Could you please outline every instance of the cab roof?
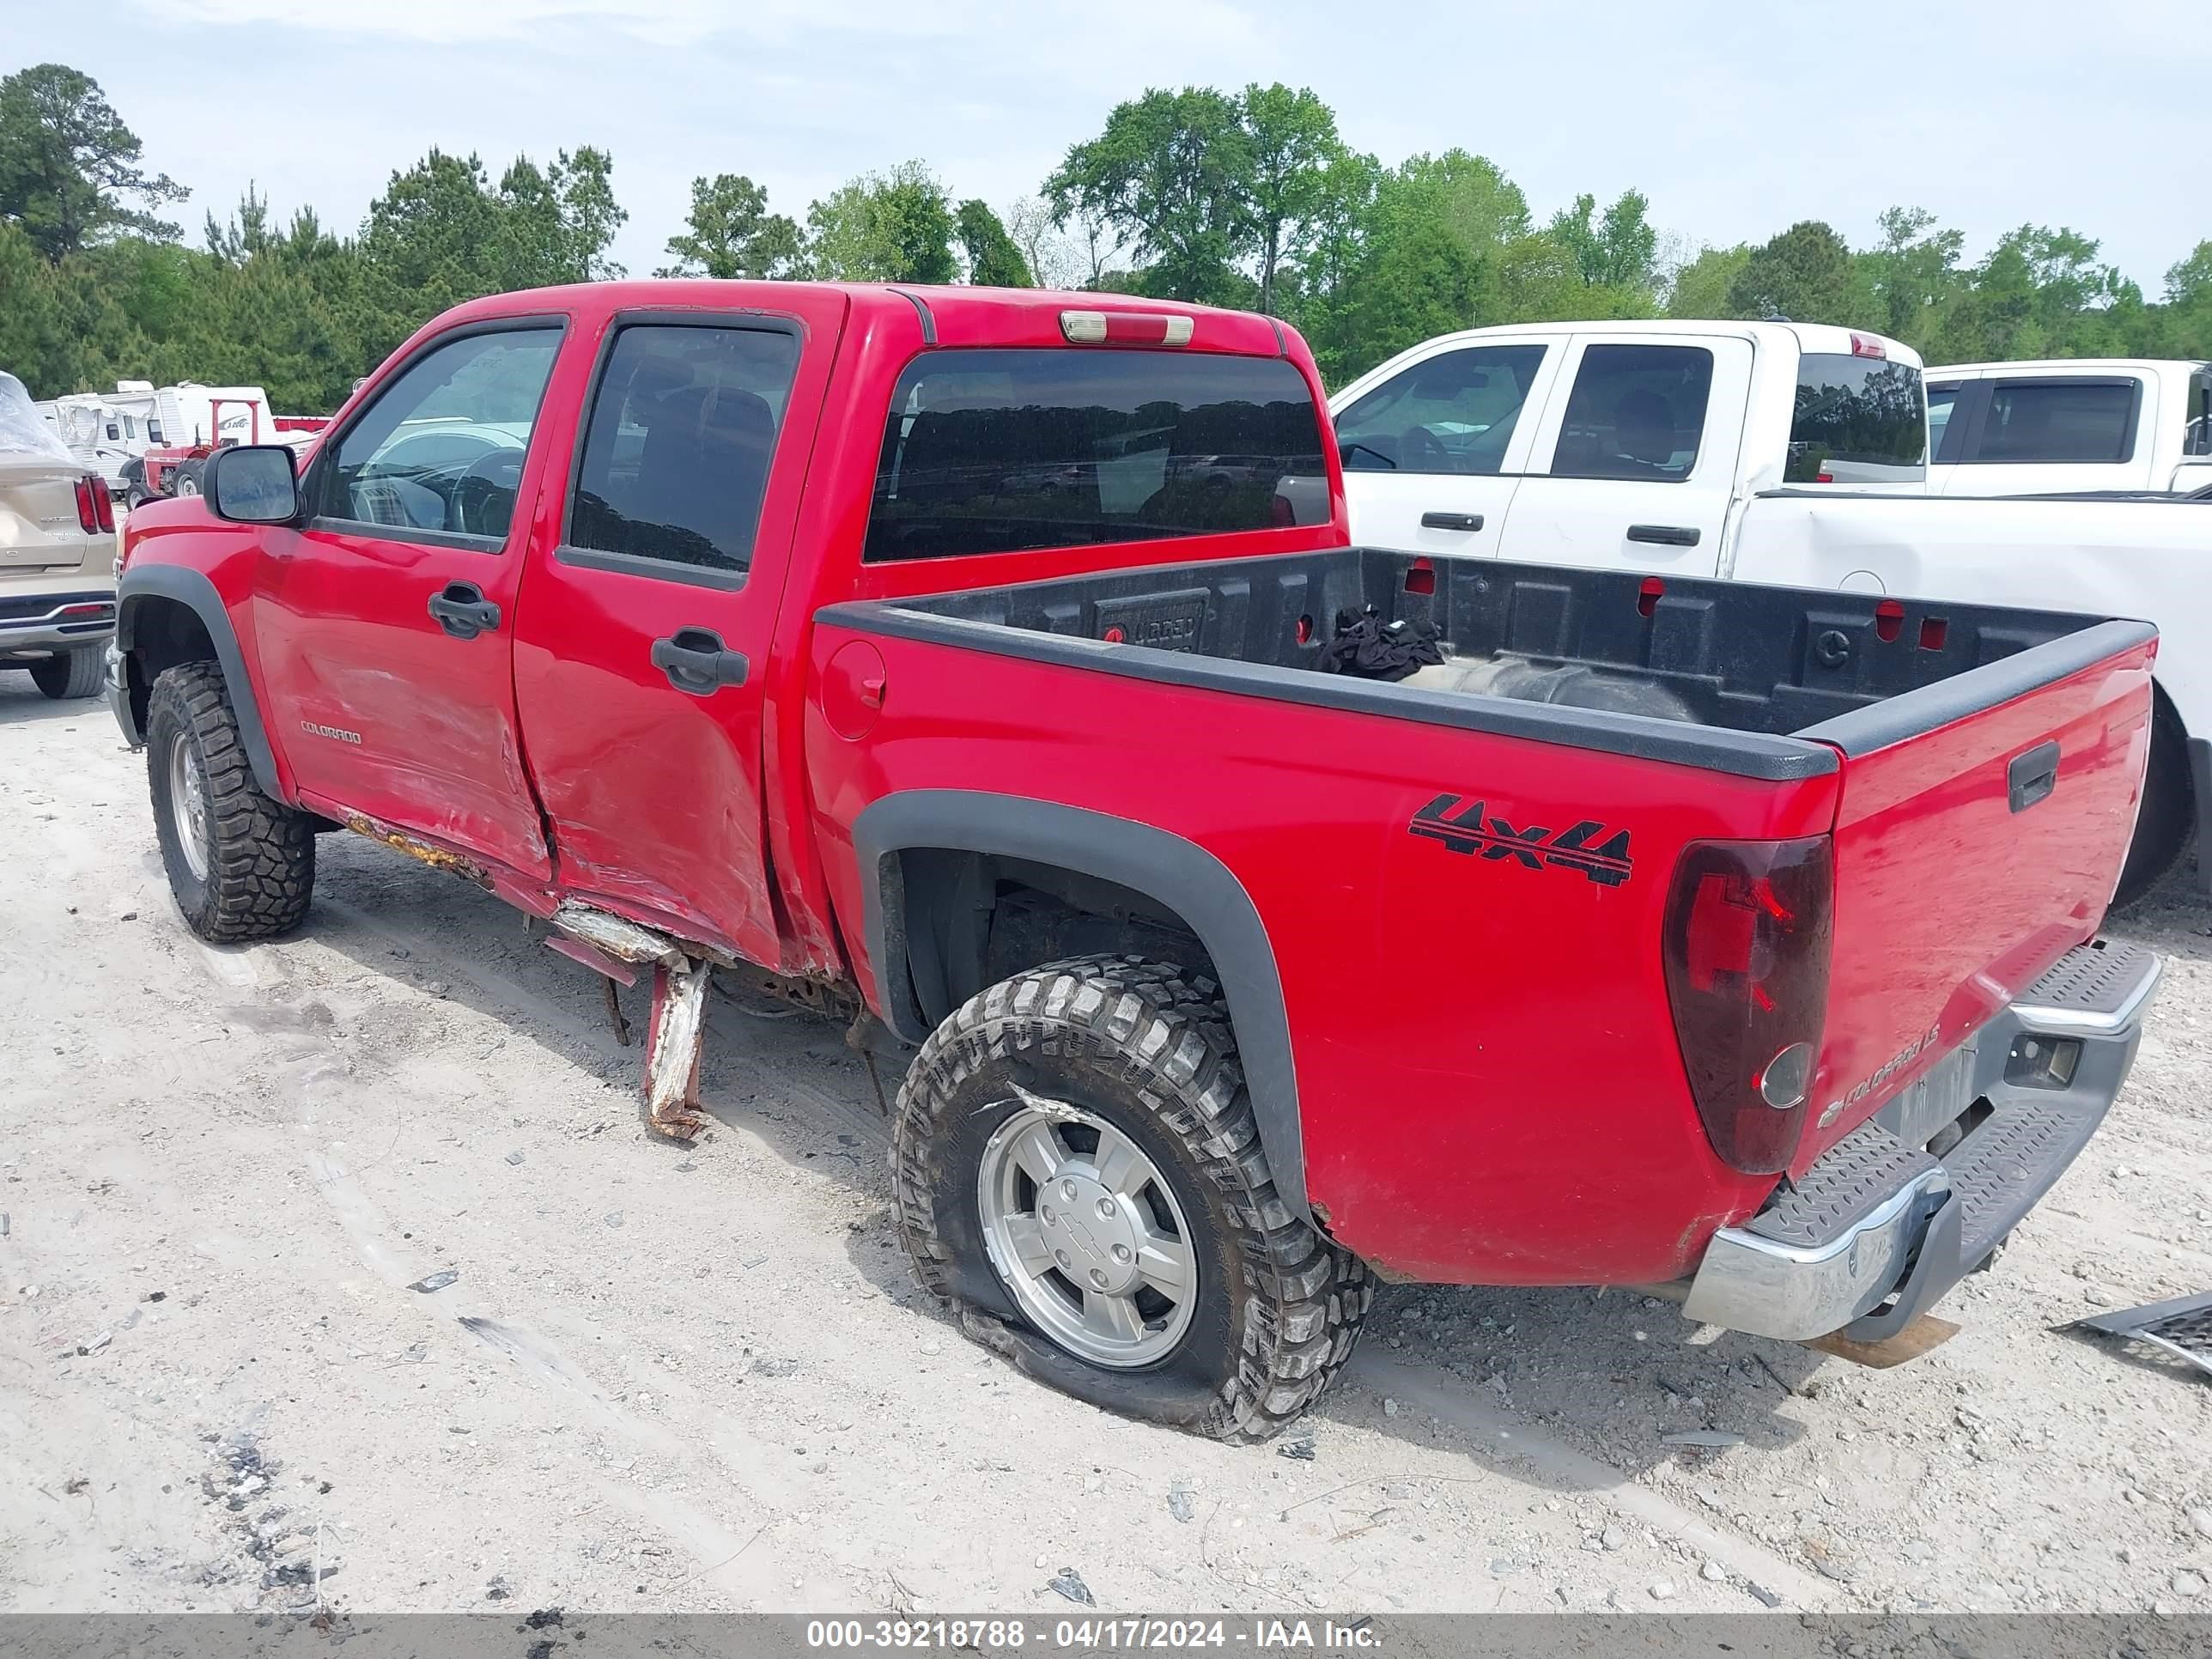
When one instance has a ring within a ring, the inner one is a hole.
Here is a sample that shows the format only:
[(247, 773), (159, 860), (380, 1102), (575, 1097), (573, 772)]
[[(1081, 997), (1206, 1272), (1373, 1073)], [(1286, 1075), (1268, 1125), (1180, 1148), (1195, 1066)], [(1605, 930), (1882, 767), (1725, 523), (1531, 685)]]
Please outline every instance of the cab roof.
[(1853, 356), (1853, 339), (1879, 346), (1883, 358), (1915, 368), (1923, 367), (1920, 355), (1902, 342), (1865, 330), (1855, 330), (1838, 325), (1779, 320), (1656, 319), (1617, 319), (1550, 321), (1503, 325), (1472, 330), (1444, 337), (1455, 342), (1509, 337), (1559, 337), (1579, 334), (1720, 336), (1745, 338), (1773, 345), (1792, 344), (1802, 354)]
[(805, 305), (804, 295), (842, 296), (854, 321), (919, 319), (927, 343), (968, 346), (1066, 345), (1060, 314), (1067, 311), (1189, 318), (1194, 328), (1186, 349), (1270, 356), (1302, 356), (1304, 345), (1293, 330), (1257, 313), (1111, 293), (925, 284), (818, 283), (697, 278), (629, 279), (510, 292), (465, 303), (435, 320), (444, 323), (483, 320), (556, 310), (593, 317), (634, 310), (744, 310), (773, 313)]

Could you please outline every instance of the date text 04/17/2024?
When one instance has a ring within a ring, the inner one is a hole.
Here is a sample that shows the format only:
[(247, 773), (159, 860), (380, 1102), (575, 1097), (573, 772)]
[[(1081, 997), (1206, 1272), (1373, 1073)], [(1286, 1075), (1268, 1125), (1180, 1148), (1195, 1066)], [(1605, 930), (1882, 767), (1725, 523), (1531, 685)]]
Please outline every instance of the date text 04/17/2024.
[(1244, 1620), (1088, 1617), (1050, 1620), (1018, 1617), (916, 1620), (822, 1620), (807, 1621), (805, 1640), (810, 1649), (1016, 1650), (1028, 1646), (1072, 1650), (1206, 1649), (1267, 1652), (1295, 1650), (1354, 1651), (1378, 1648), (1381, 1635), (1367, 1617), (1350, 1620), (1263, 1618)]

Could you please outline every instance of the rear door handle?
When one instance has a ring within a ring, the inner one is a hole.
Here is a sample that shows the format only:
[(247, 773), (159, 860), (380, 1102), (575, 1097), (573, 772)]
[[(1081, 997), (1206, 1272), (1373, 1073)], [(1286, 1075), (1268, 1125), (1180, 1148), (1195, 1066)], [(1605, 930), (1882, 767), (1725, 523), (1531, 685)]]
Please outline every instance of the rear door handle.
[(2055, 790), (2061, 751), (2059, 743), (2051, 739), (2014, 757), (2008, 767), (2008, 788), (2009, 810), (2014, 813), (2027, 810), (2051, 795)]
[(1484, 525), (1483, 514), (1437, 511), (1423, 513), (1420, 520), (1421, 527), (1465, 532), (1480, 532)]
[(723, 687), (744, 684), (749, 671), (749, 661), (744, 654), (727, 649), (719, 634), (706, 629), (684, 628), (670, 636), (653, 641), (649, 655), (652, 664), (664, 672), (673, 687), (691, 696), (707, 696)]
[(428, 599), (428, 612), (451, 637), (472, 640), (483, 632), (497, 630), (501, 617), (499, 605), (485, 599), (480, 588), (471, 582), (453, 581)]
[(1696, 527), (1644, 524), (1630, 526), (1626, 532), (1627, 539), (1634, 542), (1694, 548), (1700, 543), (1701, 531)]

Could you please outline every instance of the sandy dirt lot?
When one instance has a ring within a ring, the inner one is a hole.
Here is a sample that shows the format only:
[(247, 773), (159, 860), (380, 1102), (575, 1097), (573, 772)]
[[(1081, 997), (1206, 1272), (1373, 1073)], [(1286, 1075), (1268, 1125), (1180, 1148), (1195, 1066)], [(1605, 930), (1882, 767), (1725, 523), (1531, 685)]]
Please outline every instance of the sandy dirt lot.
[[(178, 921), (154, 849), (143, 769), (99, 703), (48, 703), (18, 674), (0, 681), (0, 1609), (493, 1609), (1068, 1611), (1072, 1574), (1104, 1610), (2212, 1609), (2212, 1383), (2057, 1326), (2086, 1314), (2212, 1286), (2212, 910), (2178, 884), (2114, 926), (2165, 952), (2169, 971), (2134, 1079), (2105, 1130), (1997, 1264), (1948, 1301), (1964, 1333), (1926, 1359), (1884, 1373), (1684, 1322), (1671, 1306), (1617, 1292), (1385, 1290), (1359, 1358), (1293, 1441), (1237, 1451), (1113, 1419), (1046, 1391), (968, 1341), (913, 1285), (890, 1228), (884, 1133), (865, 1073), (835, 1028), (732, 991), (715, 996), (705, 1085), (716, 1129), (689, 1152), (645, 1139), (635, 1109), (635, 1050), (616, 1046), (594, 978), (551, 953), (498, 902), (360, 840), (325, 837), (315, 909), (295, 938), (240, 951), (204, 947)], [(1728, 1450), (1668, 1443), (1691, 1429), (1741, 1435)]]

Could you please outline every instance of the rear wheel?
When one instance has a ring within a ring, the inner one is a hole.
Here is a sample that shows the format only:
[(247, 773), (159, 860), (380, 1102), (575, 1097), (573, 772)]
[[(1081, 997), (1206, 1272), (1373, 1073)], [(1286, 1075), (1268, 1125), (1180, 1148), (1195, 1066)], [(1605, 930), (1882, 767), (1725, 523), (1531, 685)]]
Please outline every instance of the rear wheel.
[(1364, 1265), (1287, 1212), (1262, 1149), (1222, 1003), (1213, 985), (1160, 963), (1112, 956), (1077, 958), (1006, 980), (969, 1000), (925, 1044), (901, 1091), (894, 1139), (895, 1180), (902, 1239), (924, 1286), (1003, 1323), (969, 1322), (1025, 1371), (1101, 1407), (1237, 1443), (1264, 1439), (1297, 1417), (1348, 1358), (1372, 1295)]
[(29, 665), (30, 674), (38, 689), (51, 700), (79, 699), (93, 696), (100, 690), (103, 682), (102, 647), (76, 647), (60, 655), (35, 661)]
[(145, 727), (150, 793), (161, 855), (179, 908), (196, 934), (214, 943), (236, 943), (272, 937), (297, 925), (308, 906), (315, 866), (313, 819), (269, 798), (255, 782), (222, 674), (212, 662), (194, 662), (167, 670), (156, 680), (149, 698)]
[(2178, 719), (2161, 700), (2154, 705), (2150, 755), (2134, 836), (2114, 899), (2115, 905), (2130, 905), (2140, 899), (2178, 863), (2191, 842), (2195, 830), (2195, 805), (2189, 772), (2186, 743)]

